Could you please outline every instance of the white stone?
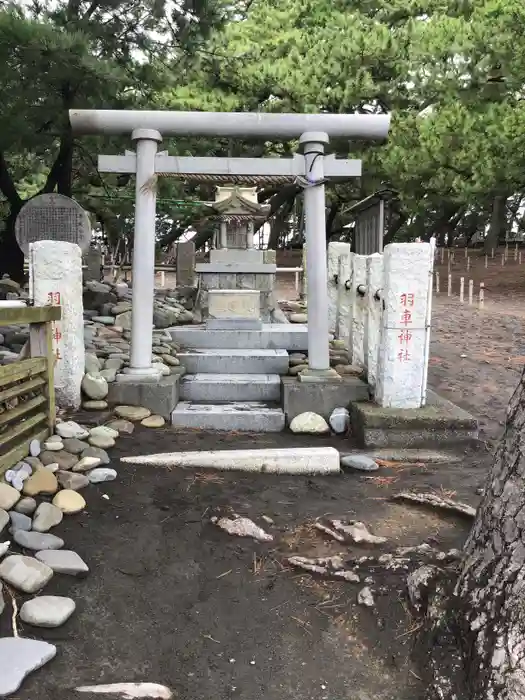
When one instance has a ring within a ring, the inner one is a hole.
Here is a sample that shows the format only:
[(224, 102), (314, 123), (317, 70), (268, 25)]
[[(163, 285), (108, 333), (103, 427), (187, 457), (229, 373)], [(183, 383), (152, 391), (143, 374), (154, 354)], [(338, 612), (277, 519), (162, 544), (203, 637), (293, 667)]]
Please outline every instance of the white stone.
[(87, 438), (90, 432), (73, 421), (64, 422), (58, 423), (56, 427), (56, 431), (60, 437), (65, 439), (70, 438), (76, 438), (81, 440)]
[(111, 481), (116, 479), (117, 475), (116, 470), (110, 468), (104, 467), (99, 467), (101, 468), (96, 468), (89, 472), (87, 475), (91, 484), (99, 483)]
[(7, 697), (17, 692), (25, 678), (32, 672), (40, 668), (53, 659), (57, 651), (55, 646), (46, 642), (19, 637), (0, 638), (0, 697)]
[(352, 306), (352, 327), (351, 331), (352, 347), (352, 364), (362, 367), (366, 366), (366, 344), (368, 321), (368, 310), (367, 297), (366, 292), (363, 297), (356, 291), (361, 284), (366, 288), (367, 277), (366, 266), (367, 256), (354, 254), (352, 259), (353, 271), (351, 292), (353, 297)]
[(54, 572), (76, 576), (85, 574), (89, 572), (89, 568), (79, 555), (75, 552), (70, 550), (43, 550), (35, 554), (36, 559), (51, 568)]
[(305, 412), (298, 415), (290, 422), (290, 430), (295, 433), (322, 434), (331, 432), (327, 423), (323, 417), (313, 412)]
[(330, 425), (336, 434), (341, 434), (346, 433), (349, 428), (350, 424), (350, 415), (348, 409), (343, 407), (339, 407), (334, 409), (331, 414), (329, 420)]
[(23, 604), (20, 610), (20, 617), (25, 623), (40, 627), (49, 628), (55, 628), (60, 626), (66, 622), (73, 613), (76, 607), (75, 603), (71, 598), (56, 596), (40, 596), (27, 601)]
[(210, 289), (208, 293), (208, 310), (210, 318), (227, 319), (235, 318), (250, 319), (260, 319), (260, 290), (228, 289), (229, 290)]
[[(384, 284), (383, 275), (383, 255), (376, 253), (367, 257), (367, 302), (368, 308), (366, 354), (365, 360), (367, 372), (367, 382), (373, 391), (376, 385), (381, 335), (381, 326), (383, 302), (383, 288)], [(380, 298), (376, 298), (378, 291)]]
[(109, 390), (107, 381), (103, 376), (92, 374), (85, 374), (82, 380), (82, 389), (85, 395), (89, 397), (89, 399), (96, 400), (101, 400), (106, 398)]
[(0, 559), (5, 556), (5, 555), (9, 549), (10, 545), (10, 541), (0, 542)]
[(59, 440), (52, 440), (50, 439), (44, 443), (44, 449), (48, 451), (61, 451), (63, 448), (63, 443)]
[(0, 562), (0, 576), (5, 582), (26, 593), (33, 593), (39, 590), (45, 586), (53, 576), (53, 570), (44, 564), (31, 557), (19, 555), (11, 555)]
[(327, 259), (328, 295), (328, 312), (329, 328), (331, 332), (337, 333), (337, 316), (339, 289), (339, 265), (341, 257), (345, 255), (349, 255), (351, 247), (349, 243), (339, 242), (330, 242), (328, 245)]
[(319, 474), (336, 473), (340, 472), (339, 457), (339, 452), (333, 447), (305, 448), (261, 449), (227, 450), (184, 452), (137, 456), (121, 458), (121, 462), (126, 463), (153, 466), (191, 468), (209, 468), (222, 470), (273, 473), (302, 474)]
[(376, 400), (382, 407), (408, 409), (423, 406), (426, 388), (428, 356), (426, 350), (427, 334), (430, 330), (429, 296), (433, 265), (433, 247), (427, 243), (396, 243), (385, 246), (384, 255), (384, 303), (378, 372), (376, 388)]
[(87, 456), (80, 459), (71, 471), (76, 472), (83, 472), (91, 470), (97, 467), (101, 464), (101, 459), (97, 457), (91, 457)]
[(41, 451), (41, 448), (39, 440), (35, 439), (33, 439), (30, 443), (29, 449), (31, 457), (38, 457)]
[(79, 409), (81, 401), (81, 385), (85, 363), (82, 274), (82, 260), (80, 247), (76, 244), (59, 241), (40, 241), (30, 244), (30, 287), (33, 293), (33, 300), (36, 306), (61, 305), (62, 316), (60, 321), (55, 322), (55, 327), (62, 336), (54, 342), (54, 349), (57, 356), (54, 372), (57, 405), (65, 408)]

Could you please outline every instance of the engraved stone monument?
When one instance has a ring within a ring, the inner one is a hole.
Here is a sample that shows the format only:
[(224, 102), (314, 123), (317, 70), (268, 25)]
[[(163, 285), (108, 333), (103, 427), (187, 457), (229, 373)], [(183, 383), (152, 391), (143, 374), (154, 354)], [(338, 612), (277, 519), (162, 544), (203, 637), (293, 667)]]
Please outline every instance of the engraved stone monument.
[(30, 244), (39, 241), (60, 241), (77, 244), (84, 254), (89, 248), (91, 237), (91, 226), (88, 214), (79, 204), (72, 199), (60, 194), (50, 193), (36, 196), (28, 201), (20, 211), (15, 224), (15, 233), (18, 245), (27, 258)]

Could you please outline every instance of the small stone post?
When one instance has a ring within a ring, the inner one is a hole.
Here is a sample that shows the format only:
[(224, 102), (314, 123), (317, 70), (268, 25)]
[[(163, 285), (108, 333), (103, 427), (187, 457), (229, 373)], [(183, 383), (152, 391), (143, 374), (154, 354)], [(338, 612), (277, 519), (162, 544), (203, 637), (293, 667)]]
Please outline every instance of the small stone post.
[(381, 335), (381, 327), (383, 300), (383, 254), (376, 253), (369, 256), (366, 261), (367, 275), (367, 295), (368, 317), (367, 337), (366, 348), (367, 353), (366, 358), (367, 375), (368, 385), (374, 390), (377, 379), (377, 372)]
[(349, 254), (351, 245), (349, 243), (339, 242), (331, 242), (328, 246), (328, 256), (327, 260), (328, 270), (328, 312), (329, 328), (330, 332), (337, 332), (337, 312), (339, 292), (339, 261), (343, 255)]
[(354, 254), (353, 259), (352, 301), (352, 363), (363, 368), (366, 367), (366, 346), (368, 318), (366, 286), (367, 280), (367, 256), (364, 255)]
[(428, 360), (428, 335), (430, 331), (430, 323), (433, 259), (432, 246), (427, 243), (387, 244), (384, 253), (384, 306), (381, 337), (380, 355), (376, 388), (376, 400), (382, 407), (403, 409), (418, 408), (425, 404)]
[(351, 334), (353, 292), (353, 288), (347, 288), (347, 283), (351, 282), (352, 274), (352, 262), (354, 254), (349, 251), (339, 257), (338, 283), (337, 319), (336, 336), (337, 338), (345, 341), (346, 347), (351, 353)]
[(39, 241), (29, 245), (30, 294), (35, 306), (55, 305), (62, 307), (62, 319), (53, 324), (53, 346), (55, 357), (54, 379), (57, 405), (63, 408), (79, 409), (81, 401), (81, 382), (83, 377), (85, 364), (83, 307), (82, 270), (82, 258), (79, 246), (72, 243), (57, 241)]

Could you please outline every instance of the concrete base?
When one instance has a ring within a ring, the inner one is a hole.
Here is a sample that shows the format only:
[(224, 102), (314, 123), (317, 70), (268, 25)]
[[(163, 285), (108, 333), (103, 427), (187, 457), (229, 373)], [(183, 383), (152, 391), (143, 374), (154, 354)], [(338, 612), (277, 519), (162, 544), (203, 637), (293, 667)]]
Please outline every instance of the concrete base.
[(180, 399), (206, 403), (219, 403), (233, 401), (259, 401), (280, 402), (281, 380), (279, 375), (275, 374), (189, 374), (182, 378), (180, 386)]
[(276, 275), (276, 265), (257, 262), (257, 263), (248, 262), (246, 263), (201, 263), (196, 265), (195, 269), (197, 274), (223, 274), (227, 275), (236, 274), (259, 274)]
[(331, 473), (338, 474), (340, 470), (340, 457), (338, 451), (332, 447), (305, 448), (201, 451), (191, 452), (180, 452), (128, 457), (121, 458), (121, 462), (151, 466), (193, 468), (207, 468), (231, 471), (240, 471), (285, 474), (320, 474)]
[(282, 387), (283, 407), (288, 424), (299, 414), (310, 411), (317, 413), (327, 420), (334, 408), (343, 407), (347, 408), (351, 402), (368, 400), (369, 392), (367, 384), (355, 376), (342, 376), (339, 381), (319, 382), (301, 382), (295, 377), (282, 377)]
[(211, 331), (204, 325), (180, 326), (167, 329), (167, 332), (171, 334), (173, 341), (186, 348), (211, 348), (282, 349), (292, 352), (303, 352), (308, 350), (308, 327), (304, 324), (263, 324), (262, 330), (258, 331), (248, 330), (223, 330)]
[(351, 406), (351, 417), (352, 433), (362, 447), (378, 448), (385, 447), (442, 447), (452, 445), (462, 445), (474, 443), (478, 437), (478, 421), (468, 413), (454, 404), (429, 391), (426, 406), (418, 409), (399, 409), (383, 408), (373, 403), (356, 403)]
[(263, 264), (267, 261), (264, 260), (264, 251), (256, 249), (237, 249), (229, 248), (227, 249), (214, 249), (210, 251), (210, 263), (213, 264), (217, 263), (252, 264)]
[(231, 319), (208, 318), (206, 321), (206, 329), (211, 331), (216, 330), (228, 331), (245, 330), (252, 330), (261, 331), (263, 326), (262, 322), (260, 320), (247, 318), (229, 318)]
[(179, 389), (180, 375), (176, 375), (162, 376), (157, 382), (143, 381), (137, 377), (134, 381), (130, 381), (130, 375), (126, 375), (126, 381), (110, 383), (107, 400), (109, 404), (140, 406), (147, 408), (155, 414), (160, 415), (169, 420), (172, 412), (179, 401)]
[(285, 418), (282, 409), (258, 402), (250, 402), (223, 404), (196, 404), (189, 402), (180, 402), (172, 413), (172, 425), (181, 428), (192, 428), (204, 430), (250, 432), (281, 432), (285, 426)]
[(178, 353), (178, 358), (189, 374), (207, 373), (212, 374), (226, 373), (231, 374), (287, 374), (289, 363), (288, 353), (284, 350), (264, 349), (259, 350), (239, 349), (227, 349), (200, 348)]

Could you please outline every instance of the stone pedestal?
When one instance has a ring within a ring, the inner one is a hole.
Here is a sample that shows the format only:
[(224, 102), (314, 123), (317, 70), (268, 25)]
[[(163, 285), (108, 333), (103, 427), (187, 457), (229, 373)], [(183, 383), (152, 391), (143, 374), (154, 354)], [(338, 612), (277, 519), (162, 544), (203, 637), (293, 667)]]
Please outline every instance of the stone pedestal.
[(249, 328), (258, 329), (262, 328), (260, 305), (260, 294), (259, 290), (229, 289), (215, 289), (208, 292), (208, 309), (209, 317), (206, 322), (207, 327), (216, 330), (227, 330), (235, 328)]

